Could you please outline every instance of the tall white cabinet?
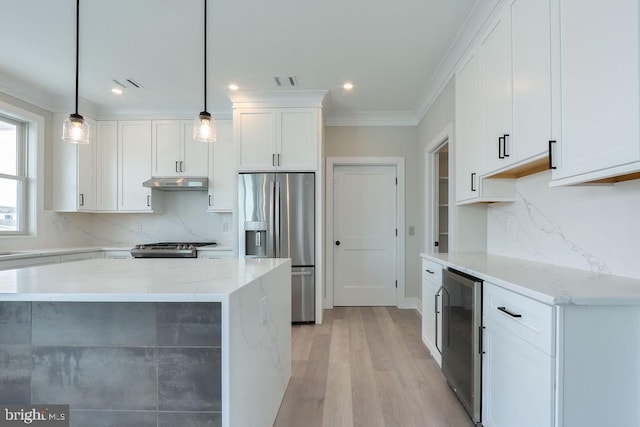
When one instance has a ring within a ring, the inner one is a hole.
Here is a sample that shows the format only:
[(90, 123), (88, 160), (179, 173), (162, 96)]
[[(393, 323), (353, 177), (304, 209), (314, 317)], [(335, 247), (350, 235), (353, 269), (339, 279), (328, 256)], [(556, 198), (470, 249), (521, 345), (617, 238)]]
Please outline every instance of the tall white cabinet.
[(118, 151), (119, 155), (118, 170), (118, 175), (120, 179), (118, 186), (118, 211), (152, 212), (154, 204), (151, 188), (142, 187), (142, 183), (151, 177), (152, 128), (150, 121), (146, 120), (139, 121), (122, 121), (118, 123)]
[(233, 212), (233, 207), (235, 200), (234, 194), (236, 193), (235, 166), (234, 161), (233, 126), (231, 120), (217, 120), (217, 138), (215, 142), (211, 143), (209, 150), (209, 178), (208, 201), (208, 212), (218, 212), (225, 213)]
[(559, 48), (556, 62), (559, 74), (561, 101), (561, 127), (559, 139), (552, 146), (554, 168), (552, 185), (562, 185), (613, 178), (613, 181), (637, 177), (640, 170), (640, 5), (637, 1), (615, 0), (604, 2), (592, 2), (586, 7), (584, 2), (577, 0), (554, 0), (554, 27)]

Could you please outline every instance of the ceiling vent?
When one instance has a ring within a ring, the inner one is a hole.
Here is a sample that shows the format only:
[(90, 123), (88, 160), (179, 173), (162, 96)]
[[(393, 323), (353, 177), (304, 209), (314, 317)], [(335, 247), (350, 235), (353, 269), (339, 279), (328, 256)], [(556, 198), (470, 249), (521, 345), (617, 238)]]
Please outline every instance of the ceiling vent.
[(295, 76), (275, 76), (274, 79), (275, 82), (278, 87), (297, 87), (298, 85), (297, 81)]
[(113, 79), (113, 82), (119, 86), (124, 89), (140, 89), (144, 87), (138, 82), (132, 78), (122, 78), (120, 79)]

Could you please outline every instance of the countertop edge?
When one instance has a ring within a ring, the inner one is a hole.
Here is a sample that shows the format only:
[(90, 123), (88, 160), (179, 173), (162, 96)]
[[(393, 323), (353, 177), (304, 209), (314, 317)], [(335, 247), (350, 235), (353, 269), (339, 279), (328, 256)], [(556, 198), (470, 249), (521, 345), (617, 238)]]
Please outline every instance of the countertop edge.
[[(506, 280), (493, 273), (484, 272), (463, 263), (447, 260), (449, 254), (436, 254), (420, 253), (420, 257), (431, 261), (466, 273), (495, 285), (548, 305), (610, 305), (631, 306), (640, 305), (640, 280), (618, 276), (598, 274), (585, 270), (579, 270), (566, 267), (539, 263), (520, 259), (481, 253), (472, 253), (450, 254), (453, 256), (472, 257), (489, 260), (494, 259), (499, 260), (503, 263), (513, 261), (513, 266), (518, 267), (524, 264), (529, 268), (539, 267), (541, 272), (545, 269), (553, 269), (558, 276), (565, 275), (569, 284), (577, 280), (573, 276), (592, 276), (603, 282), (600, 295), (593, 295), (581, 294), (575, 290), (564, 289), (556, 283), (551, 283), (547, 286), (555, 288), (555, 292), (547, 292), (535, 289), (522, 283), (516, 283), (512, 280)], [(608, 281), (613, 282), (619, 280), (623, 280), (627, 282), (637, 282), (638, 288), (632, 296), (617, 294), (615, 289), (611, 289), (604, 284)], [(611, 295), (606, 295), (607, 291)]]

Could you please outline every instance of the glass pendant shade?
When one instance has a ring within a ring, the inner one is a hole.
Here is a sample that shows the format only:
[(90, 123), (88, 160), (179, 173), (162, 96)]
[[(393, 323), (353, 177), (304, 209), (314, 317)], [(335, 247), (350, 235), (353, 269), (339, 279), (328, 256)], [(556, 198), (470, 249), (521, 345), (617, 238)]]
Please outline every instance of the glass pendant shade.
[(216, 130), (215, 121), (212, 116), (207, 112), (205, 111), (200, 113), (194, 122), (194, 130), (193, 139), (198, 141), (205, 142), (216, 142)]
[(64, 120), (63, 125), (62, 139), (65, 141), (80, 144), (88, 144), (90, 141), (89, 137), (90, 135), (90, 125), (85, 121), (81, 115), (76, 114), (72, 114)]

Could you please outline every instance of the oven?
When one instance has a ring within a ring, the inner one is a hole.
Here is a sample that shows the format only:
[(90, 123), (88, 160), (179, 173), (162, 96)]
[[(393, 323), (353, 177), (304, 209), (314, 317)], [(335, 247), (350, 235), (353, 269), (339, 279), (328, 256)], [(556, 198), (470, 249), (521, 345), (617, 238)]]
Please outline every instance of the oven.
[(140, 244), (131, 249), (131, 255), (135, 258), (197, 258), (197, 249), (204, 246), (215, 246), (216, 242), (164, 242), (158, 243)]
[(450, 268), (443, 271), (443, 283), (442, 287), (443, 301), (442, 334), (443, 338), (442, 369), (448, 383), (476, 425), (481, 425), (481, 410), (482, 342), (482, 281), (459, 271)]

